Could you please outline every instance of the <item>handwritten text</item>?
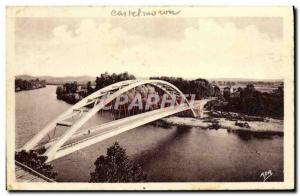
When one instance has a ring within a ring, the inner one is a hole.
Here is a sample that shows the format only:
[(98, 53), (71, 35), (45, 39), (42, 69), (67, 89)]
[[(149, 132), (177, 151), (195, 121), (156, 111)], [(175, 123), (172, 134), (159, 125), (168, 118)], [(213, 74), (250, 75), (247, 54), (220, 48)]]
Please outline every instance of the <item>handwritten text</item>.
[(177, 11), (171, 9), (161, 10), (162, 9), (156, 10), (152, 10), (148, 11), (146, 10), (142, 10), (140, 7), (139, 9), (133, 10), (132, 9), (126, 10), (114, 10), (116, 9), (111, 10), (111, 16), (131, 17), (142, 17), (161, 16), (165, 16), (170, 15), (168, 16), (177, 15), (181, 12), (181, 10), (177, 10)]

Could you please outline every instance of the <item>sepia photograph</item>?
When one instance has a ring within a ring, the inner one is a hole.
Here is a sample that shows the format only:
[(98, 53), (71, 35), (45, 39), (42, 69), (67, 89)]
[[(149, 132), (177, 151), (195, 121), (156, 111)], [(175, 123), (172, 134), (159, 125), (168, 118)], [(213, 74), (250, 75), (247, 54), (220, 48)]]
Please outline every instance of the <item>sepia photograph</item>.
[(7, 161), (7, 190), (16, 190), (250, 190), (290, 190), (294, 189), (294, 54), (294, 7), (173, 7), (169, 6), (159, 7), (110, 7), (6, 7), (6, 37), (7, 125), (6, 129)]

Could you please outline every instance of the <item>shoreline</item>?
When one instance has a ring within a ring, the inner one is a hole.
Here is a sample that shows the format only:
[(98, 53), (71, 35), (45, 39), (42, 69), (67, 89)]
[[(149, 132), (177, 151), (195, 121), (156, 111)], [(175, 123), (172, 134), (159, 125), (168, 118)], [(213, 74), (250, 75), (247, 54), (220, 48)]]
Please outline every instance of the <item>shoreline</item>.
[(213, 126), (217, 121), (218, 127), (219, 128), (221, 128), (234, 131), (243, 131), (247, 132), (264, 133), (276, 133), (283, 134), (283, 120), (280, 120), (272, 119), (267, 122), (255, 121), (237, 121), (239, 122), (246, 123), (250, 126), (248, 127), (243, 127), (235, 125), (235, 121), (226, 120), (225, 118), (209, 118), (198, 119), (187, 117), (181, 117), (172, 116), (161, 119), (164, 123), (166, 123), (170, 125), (176, 125), (193, 127), (197, 127), (205, 129), (214, 129)]
[(30, 91), (39, 89), (47, 87), (45, 86), (41, 87), (33, 88), (28, 89), (16, 90), (15, 89), (15, 93), (21, 92), (24, 91)]

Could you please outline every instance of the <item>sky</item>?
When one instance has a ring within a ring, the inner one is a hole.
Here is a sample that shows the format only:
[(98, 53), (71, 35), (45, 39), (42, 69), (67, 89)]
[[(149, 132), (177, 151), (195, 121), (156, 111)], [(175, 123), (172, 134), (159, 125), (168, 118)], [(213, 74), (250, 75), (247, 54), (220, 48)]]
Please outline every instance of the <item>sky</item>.
[(279, 79), (283, 77), (279, 71), (283, 62), (283, 44), (282, 35), (283, 23), (282, 18), (232, 17), (224, 18), (111, 18), (17, 18), (15, 24), (15, 61), (17, 68), (17, 74), (60, 76), (78, 76), (85, 75), (96, 76), (104, 72), (117, 73), (126, 71), (138, 77), (163, 76), (171, 76), (187, 78), (242, 78), (265, 79)]

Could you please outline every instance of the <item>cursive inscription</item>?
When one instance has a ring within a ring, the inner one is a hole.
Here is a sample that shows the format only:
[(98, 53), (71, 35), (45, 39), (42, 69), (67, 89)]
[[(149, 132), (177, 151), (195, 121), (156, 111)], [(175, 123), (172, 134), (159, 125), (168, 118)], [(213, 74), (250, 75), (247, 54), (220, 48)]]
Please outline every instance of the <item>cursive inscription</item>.
[(141, 17), (161, 16), (165, 16), (169, 15), (171, 16), (178, 15), (181, 11), (182, 10), (177, 10), (177, 11), (170, 9), (165, 9), (167, 10), (162, 9), (156, 10), (143, 10), (140, 8), (134, 10), (133, 9), (123, 10), (114, 10), (116, 9), (111, 10), (111, 16), (131, 17)]

